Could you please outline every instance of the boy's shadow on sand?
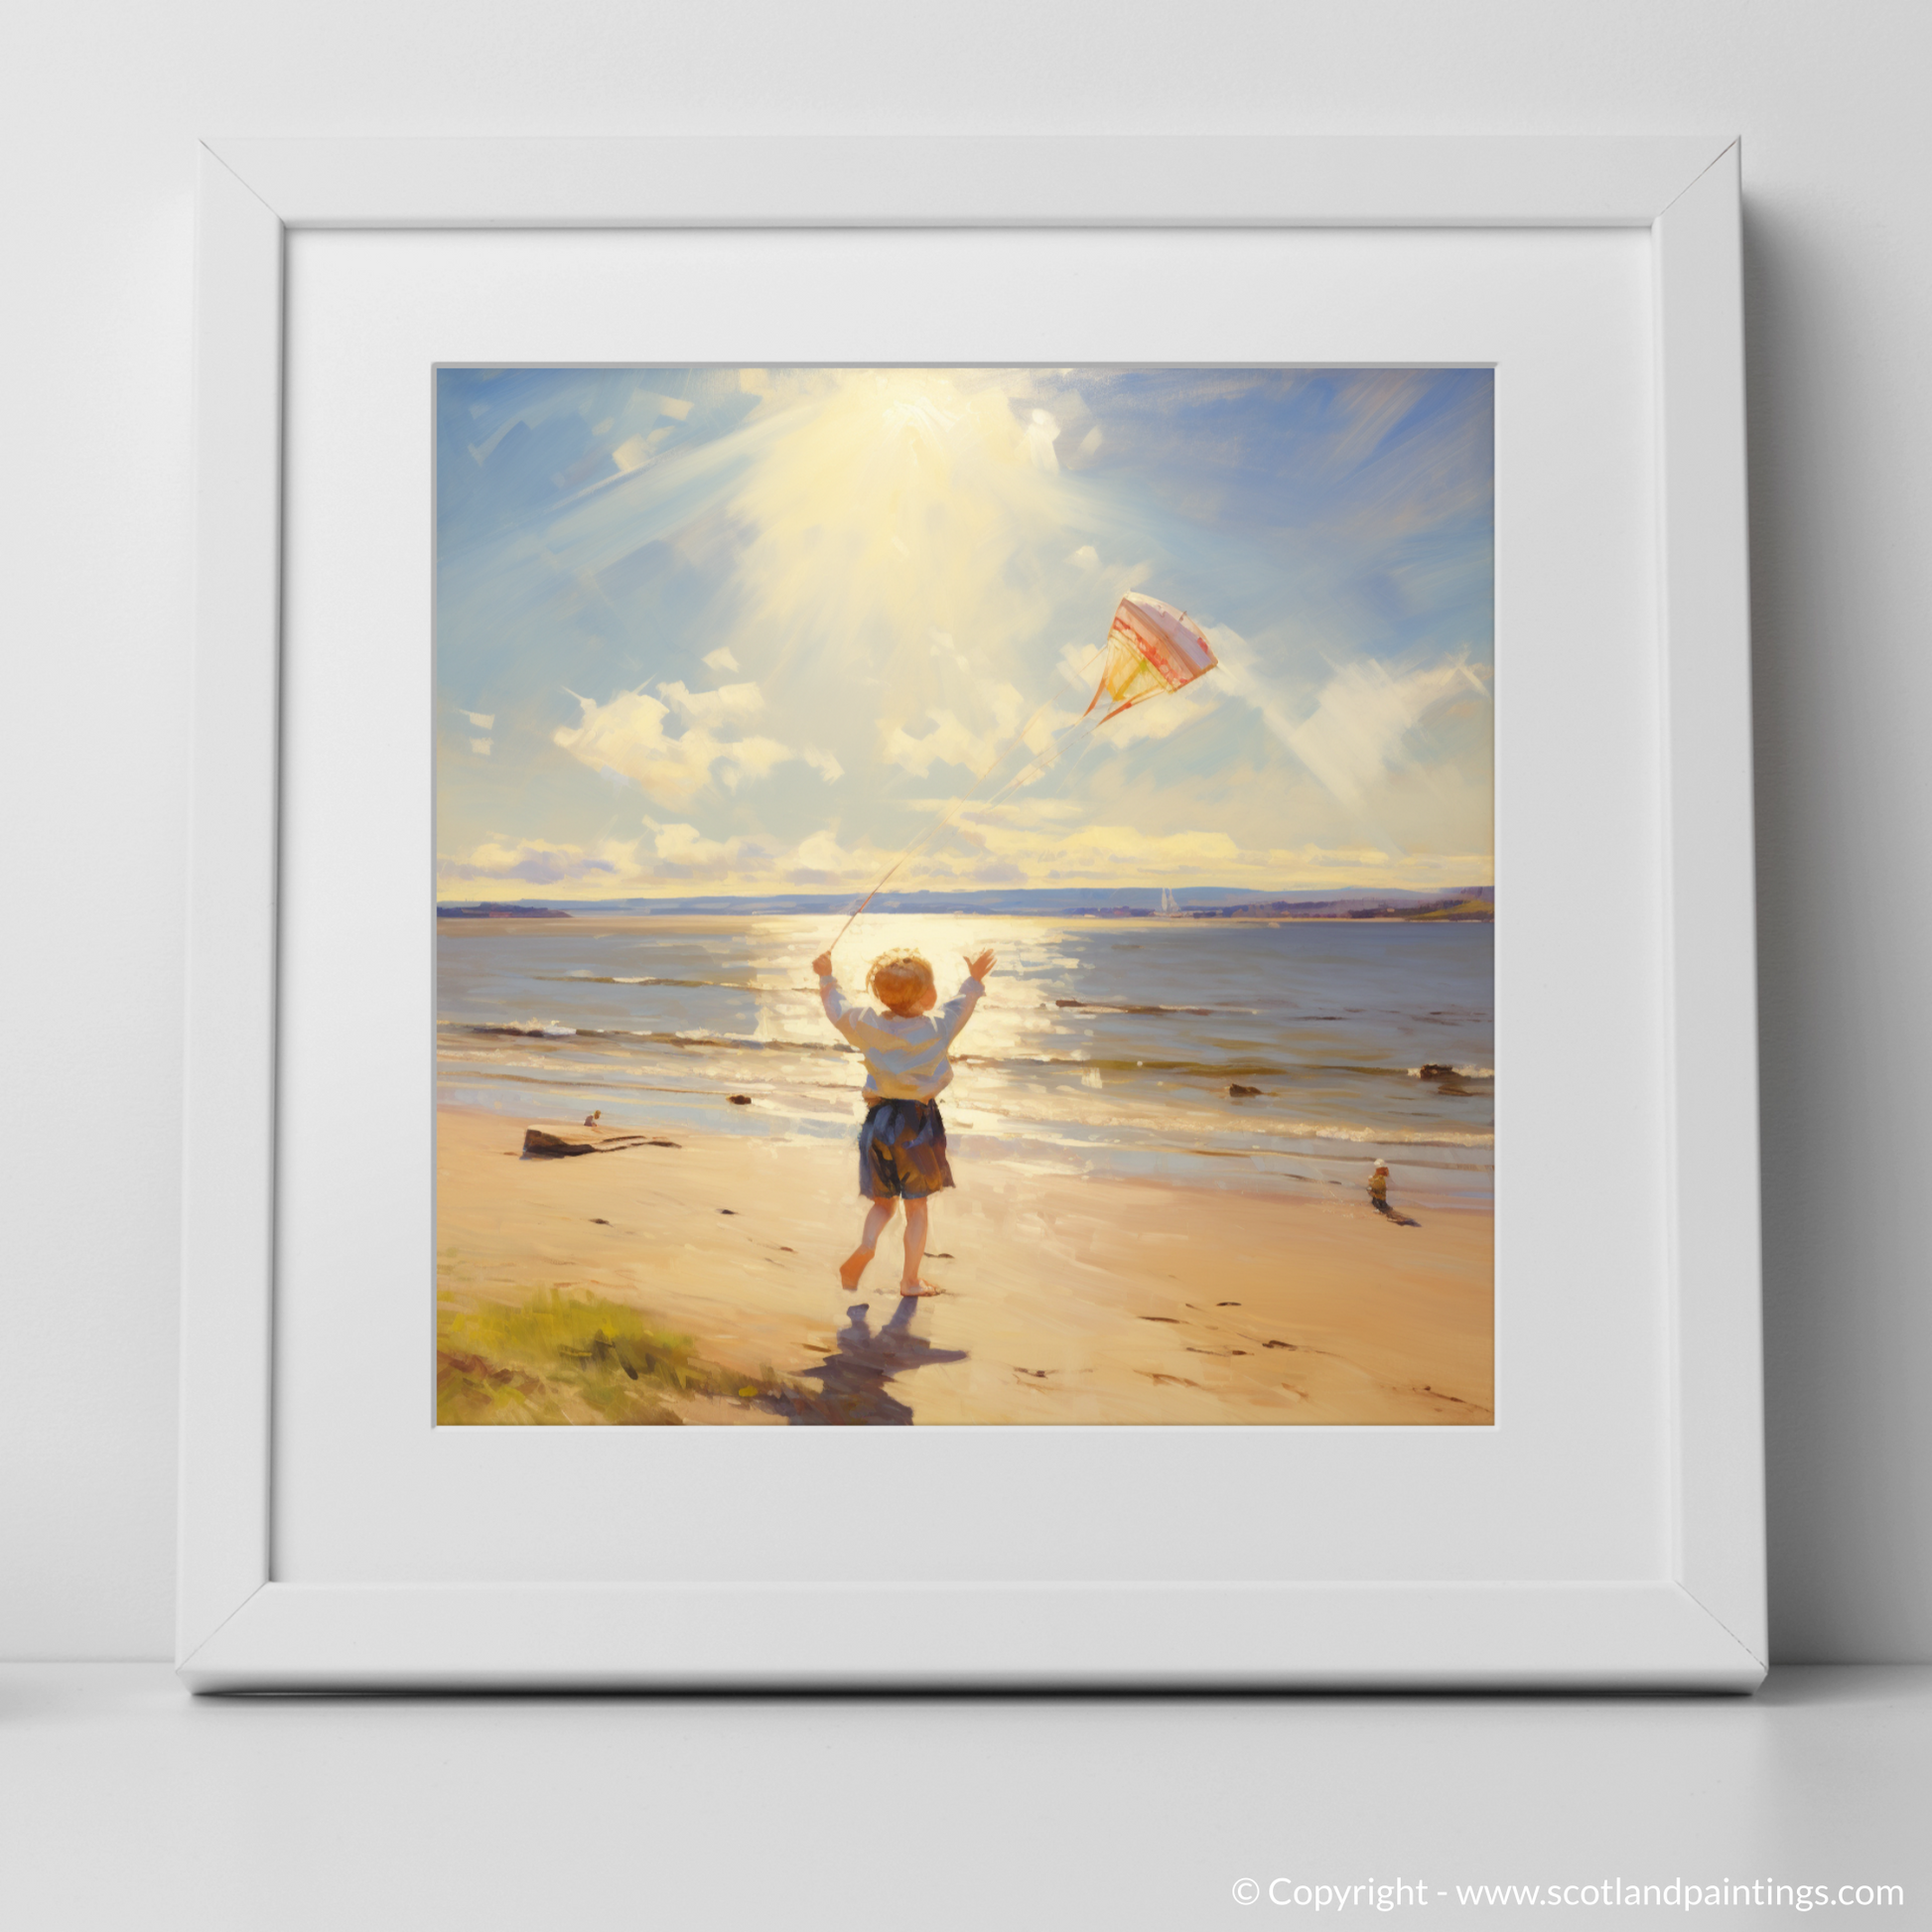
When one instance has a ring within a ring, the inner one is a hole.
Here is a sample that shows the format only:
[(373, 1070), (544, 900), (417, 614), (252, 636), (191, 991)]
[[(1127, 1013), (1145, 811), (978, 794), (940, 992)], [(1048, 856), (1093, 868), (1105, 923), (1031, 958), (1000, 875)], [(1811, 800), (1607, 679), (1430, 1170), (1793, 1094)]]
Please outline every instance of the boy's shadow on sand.
[(883, 1425), (910, 1426), (913, 1411), (889, 1392), (886, 1385), (899, 1375), (922, 1366), (965, 1360), (968, 1351), (936, 1347), (909, 1329), (920, 1303), (916, 1298), (901, 1298), (890, 1320), (876, 1332), (869, 1323), (870, 1304), (849, 1307), (847, 1324), (837, 1333), (837, 1350), (801, 1377), (821, 1384), (818, 1391), (782, 1399), (779, 1409), (793, 1426)]

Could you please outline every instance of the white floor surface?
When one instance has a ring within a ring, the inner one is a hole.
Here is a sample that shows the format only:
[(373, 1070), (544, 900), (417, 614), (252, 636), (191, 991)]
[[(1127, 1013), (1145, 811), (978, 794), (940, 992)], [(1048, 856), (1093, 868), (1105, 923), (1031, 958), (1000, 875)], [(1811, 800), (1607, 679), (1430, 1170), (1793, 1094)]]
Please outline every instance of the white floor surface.
[[(9, 1932), (132, 1929), (711, 1927), (1011, 1929), (1250, 1927), (1345, 1921), (1494, 1926), (1801, 1923), (1798, 1887), (1903, 1886), (1903, 1902), (1825, 1904), (1828, 1924), (1932, 1925), (1932, 1667), (1786, 1667), (1753, 1699), (1101, 1698), (1079, 1699), (190, 1699), (163, 1665), (0, 1665), (0, 1924)], [(1784, 1902), (1663, 1902), (1593, 1907), (1582, 1887), (1791, 1886)], [(1460, 1901), (1458, 1885), (1579, 1887), (1553, 1902)], [(1301, 1887), (1396, 1886), (1335, 1903)]]

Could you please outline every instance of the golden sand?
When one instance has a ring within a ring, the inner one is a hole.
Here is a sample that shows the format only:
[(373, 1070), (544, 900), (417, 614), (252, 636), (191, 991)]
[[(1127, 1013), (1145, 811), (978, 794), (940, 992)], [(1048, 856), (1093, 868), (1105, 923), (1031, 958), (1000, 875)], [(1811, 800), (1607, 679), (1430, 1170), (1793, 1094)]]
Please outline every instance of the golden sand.
[[(653, 1328), (689, 1338), (691, 1356), (718, 1372), (662, 1400), (685, 1423), (770, 1424), (800, 1413), (815, 1421), (938, 1424), (1483, 1424), (1492, 1420), (1492, 1218), (1486, 1211), (1428, 1209), (1397, 1226), (1359, 1199), (1311, 1199), (1147, 1180), (1076, 1178), (974, 1158), (969, 1135), (951, 1148), (958, 1186), (933, 1202), (927, 1275), (945, 1294), (902, 1304), (897, 1221), (856, 1293), (842, 1291), (835, 1270), (855, 1242), (862, 1214), (851, 1148), (667, 1131), (676, 1148), (640, 1146), (565, 1159), (521, 1159), (523, 1122), (448, 1107), (439, 1113), (439, 1300), (450, 1315), (493, 1313), (547, 1295), (590, 1296), (637, 1310)], [(737, 1375), (748, 1390), (784, 1386), (799, 1400), (732, 1399)]]

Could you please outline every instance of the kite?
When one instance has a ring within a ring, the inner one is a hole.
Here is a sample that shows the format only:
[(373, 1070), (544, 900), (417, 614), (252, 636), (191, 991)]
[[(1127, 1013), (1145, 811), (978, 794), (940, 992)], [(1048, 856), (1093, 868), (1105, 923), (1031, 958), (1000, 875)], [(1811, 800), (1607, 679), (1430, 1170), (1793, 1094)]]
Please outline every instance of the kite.
[(1121, 600), (1108, 635), (1099, 681), (1088, 715), (1107, 697), (1115, 700), (1100, 724), (1146, 700), (1177, 690), (1216, 667), (1218, 660), (1200, 629), (1185, 615), (1150, 597), (1131, 592)]
[[(1045, 769), (1072, 744), (1086, 739), (1118, 715), (1150, 700), (1178, 691), (1216, 667), (1218, 660), (1201, 629), (1183, 613), (1149, 596), (1132, 592), (1121, 598), (1100, 656), (1099, 680), (1083, 715), (985, 803), (996, 803)], [(928, 831), (902, 853), (851, 912), (832, 943), (836, 943), (903, 865), (945, 829), (1028, 735), (1053, 702), (1050, 697)]]

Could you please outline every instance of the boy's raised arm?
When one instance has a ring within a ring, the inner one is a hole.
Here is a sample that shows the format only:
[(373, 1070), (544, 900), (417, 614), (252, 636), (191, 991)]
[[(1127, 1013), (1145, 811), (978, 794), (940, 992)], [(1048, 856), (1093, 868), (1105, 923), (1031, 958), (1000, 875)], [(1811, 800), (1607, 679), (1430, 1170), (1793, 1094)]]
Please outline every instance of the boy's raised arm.
[(959, 1033), (970, 1018), (984, 992), (984, 979), (996, 962), (995, 952), (990, 948), (965, 961), (969, 976), (953, 999), (942, 1009), (940, 1018), (943, 1035), (948, 1043)]
[(849, 1032), (848, 1010), (841, 991), (833, 974), (830, 953), (821, 953), (810, 963), (818, 978), (821, 1003), (829, 1021), (842, 1035)]

